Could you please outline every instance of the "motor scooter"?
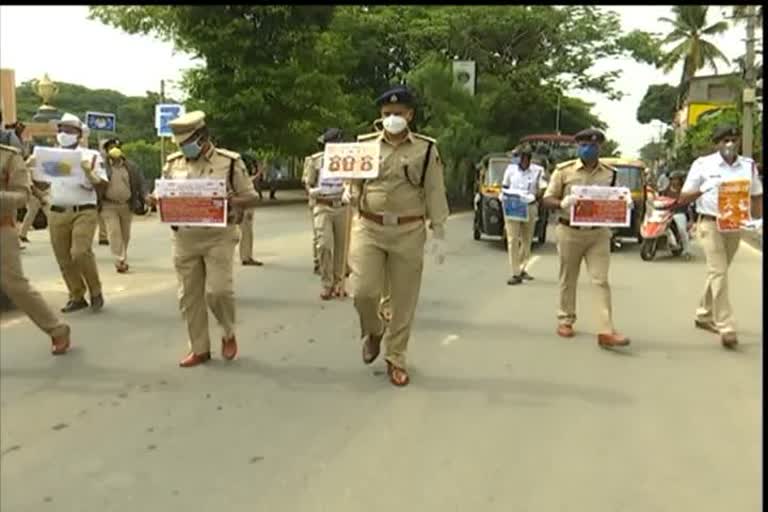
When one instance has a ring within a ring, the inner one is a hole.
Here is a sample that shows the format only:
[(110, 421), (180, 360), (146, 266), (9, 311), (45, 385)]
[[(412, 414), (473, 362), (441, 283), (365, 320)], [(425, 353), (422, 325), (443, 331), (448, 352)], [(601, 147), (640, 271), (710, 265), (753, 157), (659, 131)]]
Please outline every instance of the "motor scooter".
[[(648, 201), (645, 216), (640, 230), (643, 241), (640, 254), (643, 261), (653, 261), (659, 248), (669, 249), (673, 256), (680, 256), (683, 252), (683, 247), (677, 225), (673, 218), (674, 214), (671, 208), (675, 202), (675, 198), (659, 196)], [(690, 259), (690, 255), (686, 254), (686, 259)]]

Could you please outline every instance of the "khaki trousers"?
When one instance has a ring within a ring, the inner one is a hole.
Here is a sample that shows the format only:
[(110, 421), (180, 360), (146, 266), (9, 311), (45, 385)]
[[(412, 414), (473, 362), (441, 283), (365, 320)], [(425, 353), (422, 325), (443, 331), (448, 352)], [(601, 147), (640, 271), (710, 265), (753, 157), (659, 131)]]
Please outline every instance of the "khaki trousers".
[(233, 264), (234, 250), (239, 241), (240, 235), (237, 224), (223, 228), (181, 228), (173, 233), (173, 255), (175, 268), (179, 285), (178, 294), (180, 309), (187, 328), (190, 348), (193, 353), (200, 354), (210, 351), (210, 343), (207, 309), (210, 309), (223, 331), (224, 336), (229, 337), (235, 334), (235, 310), (233, 276)]
[(241, 262), (247, 261), (253, 258), (253, 229), (254, 209), (245, 209), (242, 221), (240, 225), (241, 237), (239, 244), (239, 250)]
[(312, 223), (312, 230), (313, 234), (312, 243), (313, 259), (313, 263), (315, 267), (319, 267), (319, 259), (317, 247), (318, 241), (318, 235), (317, 231), (315, 227), (314, 216), (314, 207), (310, 202), (309, 208), (310, 212), (310, 216)]
[(61, 322), (36, 289), (32, 287), (29, 281), (24, 274), (20, 254), (20, 247), (16, 229), (12, 227), (0, 227), (0, 288), (16, 306), (22, 311), (42, 330), (47, 334), (53, 337), (66, 335), (69, 329), (67, 325)]
[(315, 239), (322, 286), (327, 289), (341, 284), (345, 276), (344, 257), (346, 230), (346, 207), (335, 208), (324, 205), (316, 205), (313, 212)]
[(384, 327), (379, 312), (387, 281), (390, 285), (392, 319), (384, 335), (385, 353), (386, 360), (396, 366), (404, 368), (406, 364), (406, 353), (422, 279), (424, 247), (426, 240), (426, 229), (423, 221), (395, 226), (383, 226), (359, 217), (353, 221), (352, 236), (349, 259), (352, 272), (351, 288), (355, 306), (359, 316), (363, 335), (383, 333)]
[(723, 233), (719, 232), (715, 220), (701, 218), (699, 222), (697, 235), (701, 246), (704, 252), (707, 265), (707, 273), (705, 289), (696, 313), (697, 320), (708, 322), (713, 321), (721, 334), (736, 332), (735, 316), (729, 300), (727, 271), (740, 245), (741, 235), (740, 231)]
[[(42, 205), (41, 201), (34, 195), (30, 194), (27, 206), (27, 210), (20, 229), (19, 234), (20, 237), (26, 238), (40, 209), (41, 209)], [(48, 218), (49, 211), (48, 208), (45, 208), (45, 213)]]
[(572, 228), (559, 224), (556, 231), (557, 235), (557, 244), (560, 262), (559, 282), (560, 286), (560, 302), (558, 314), (558, 319), (561, 324), (572, 325), (576, 320), (576, 295), (578, 279), (582, 260), (586, 262), (587, 269), (595, 289), (595, 304), (598, 315), (598, 332), (602, 334), (609, 334), (615, 332), (612, 320), (611, 295), (608, 280), (608, 276), (610, 257), (610, 245), (611, 231), (606, 228), (589, 229), (585, 230)]
[(125, 262), (127, 259), (127, 251), (130, 237), (133, 214), (128, 204), (121, 204), (105, 202), (101, 212), (101, 217), (106, 224), (109, 242), (111, 251), (117, 262)]
[(68, 289), (71, 300), (79, 300), (84, 298), (87, 288), (92, 298), (101, 294), (102, 288), (92, 247), (94, 236), (98, 223), (98, 214), (95, 208), (77, 212), (69, 210), (63, 213), (50, 211), (49, 218), (49, 231), (54, 253)]
[(529, 220), (525, 222), (513, 220), (505, 220), (505, 224), (507, 235), (507, 241), (508, 255), (511, 275), (518, 276), (522, 274), (526, 269), (530, 259), (531, 249), (531, 245), (537, 219), (534, 208), (529, 208)]
[(98, 218), (98, 238), (99, 242), (108, 240), (108, 231), (105, 220), (103, 214), (99, 211)]
[(391, 316), (391, 287), (389, 279), (385, 271), (385, 282), (382, 296), (380, 301), (379, 310), (381, 315)]

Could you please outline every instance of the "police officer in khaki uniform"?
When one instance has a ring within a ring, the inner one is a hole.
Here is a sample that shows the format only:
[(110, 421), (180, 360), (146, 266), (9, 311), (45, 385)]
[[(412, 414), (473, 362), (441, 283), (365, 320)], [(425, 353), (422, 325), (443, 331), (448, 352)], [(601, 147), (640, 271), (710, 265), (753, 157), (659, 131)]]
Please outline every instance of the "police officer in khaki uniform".
[[(243, 266), (263, 266), (263, 262), (253, 258), (253, 231), (254, 209), (250, 207), (243, 212), (242, 220), (240, 225), (241, 237), (239, 248), (240, 259)], [(246, 174), (251, 180), (250, 168), (252, 164), (243, 158), (246, 168)]]
[[(740, 245), (742, 230), (728, 231), (719, 231), (717, 220), (720, 213), (719, 187), (722, 182), (742, 180), (749, 182), (750, 216), (758, 226), (762, 226), (763, 208), (763, 189), (754, 160), (739, 155), (740, 131), (736, 126), (726, 124), (716, 127), (712, 139), (718, 150), (697, 159), (692, 165), (675, 206), (685, 205), (696, 200), (696, 208), (699, 218), (697, 227), (698, 237), (707, 262), (707, 275), (704, 292), (695, 315), (695, 324), (697, 328), (720, 334), (722, 347), (733, 350), (738, 344), (735, 315), (729, 299), (728, 270)], [(744, 224), (743, 228), (752, 229), (756, 228)]]
[(127, 159), (122, 151), (120, 139), (112, 139), (106, 140), (103, 147), (107, 157), (107, 168), (108, 184), (101, 198), (101, 216), (106, 223), (109, 243), (115, 262), (115, 267), (118, 273), (126, 273), (130, 269), (127, 260), (127, 251), (130, 238), (133, 213), (144, 206), (142, 201), (144, 186), (142, 174), (135, 164)]
[[(58, 130), (57, 141), (60, 148), (81, 151), (82, 165), (84, 177), (83, 181), (58, 179), (51, 189), (48, 223), (51, 243), (63, 277), (69, 292), (69, 301), (61, 311), (67, 313), (83, 309), (89, 306), (85, 296), (87, 289), (91, 298), (91, 307), (94, 312), (100, 311), (104, 304), (101, 282), (92, 248), (94, 236), (98, 225), (97, 204), (98, 200), (97, 189), (107, 186), (107, 176), (103, 160), (99, 152), (80, 146), (84, 131), (82, 122), (73, 114), (65, 113), (60, 120), (55, 121)], [(35, 165), (34, 155), (27, 160), (27, 166), (33, 169)]]
[[(315, 228), (314, 217), (313, 210), (314, 212), (315, 201), (313, 197), (308, 196), (308, 206), (312, 229), (312, 242), (313, 264), (313, 273), (320, 276), (320, 269), (319, 258), (317, 248), (317, 231)], [(312, 166), (312, 160), (315, 154), (305, 157), (304, 161), (302, 179), (302, 183), (307, 190), (307, 183), (308, 173)]]
[[(406, 351), (419, 294), (423, 267), (424, 248), (427, 237), (427, 219), (433, 233), (432, 252), (441, 264), (444, 259), (442, 244), (445, 235), (444, 225), (449, 213), (443, 177), (443, 166), (434, 140), (410, 131), (407, 125), (414, 120), (415, 98), (405, 86), (398, 86), (385, 93), (375, 101), (381, 112), (383, 131), (359, 137), (361, 142), (377, 142), (381, 148), (380, 173), (376, 179), (351, 182), (345, 190), (344, 200), (356, 205), (357, 212), (353, 224), (349, 259), (352, 272), (351, 290), (360, 320), (363, 337), (363, 361), (370, 365), (379, 355), (382, 338), (385, 344), (385, 355), (390, 382), (397, 386), (407, 385), (410, 379), (406, 369)], [(391, 292), (391, 320), (386, 326), (380, 316), (381, 299), (388, 279)]]
[(30, 184), (29, 175), (20, 151), (10, 146), (0, 145), (0, 288), (16, 306), (20, 309), (42, 330), (52, 338), (51, 352), (55, 355), (65, 354), (70, 345), (70, 327), (62, 322), (45, 302), (39, 292), (33, 288), (24, 275), (20, 255), (20, 246), (15, 225), (17, 209), (25, 205), (30, 193)]
[[(314, 154), (306, 159), (304, 172), (305, 184), (310, 199), (313, 203), (313, 231), (319, 263), (322, 288), (320, 296), (322, 300), (329, 300), (334, 297), (342, 298), (347, 295), (343, 285), (345, 275), (344, 262), (347, 224), (346, 207), (342, 206), (341, 198), (344, 184), (340, 181), (321, 180), (320, 175), (323, 162), (323, 151)], [(343, 142), (343, 132), (337, 128), (329, 128), (318, 139), (318, 143), (322, 148), (327, 143)]]
[(181, 116), (168, 124), (181, 151), (168, 156), (163, 172), (163, 179), (225, 179), (228, 193), (230, 212), (227, 228), (195, 227), (173, 227), (173, 242), (174, 264), (179, 282), (179, 296), (180, 308), (188, 330), (190, 353), (179, 363), (181, 367), (192, 367), (206, 362), (211, 358), (207, 307), (210, 309), (223, 331), (222, 344), (222, 356), (229, 361), (237, 355), (237, 344), (235, 334), (235, 307), (233, 283), (233, 266), (234, 250), (240, 239), (239, 225), (243, 210), (255, 206), (257, 198), (252, 182), (248, 177), (244, 164), (238, 153), (215, 147), (211, 142), (203, 111), (194, 111)]
[(616, 172), (613, 168), (599, 161), (600, 146), (605, 140), (603, 133), (594, 129), (587, 129), (576, 134), (575, 139), (578, 144), (579, 159), (561, 164), (554, 172), (544, 196), (544, 203), (547, 207), (561, 210), (557, 228), (557, 244), (560, 262), (560, 305), (558, 313), (558, 335), (568, 338), (574, 336), (573, 324), (576, 320), (576, 290), (582, 260), (586, 261), (587, 269), (596, 288), (596, 305), (598, 313), (598, 344), (602, 347), (626, 346), (630, 343), (629, 339), (615, 331), (612, 318), (610, 287), (608, 281), (611, 229), (601, 227), (578, 227), (570, 225), (570, 209), (576, 199), (571, 193), (571, 186), (615, 186)]

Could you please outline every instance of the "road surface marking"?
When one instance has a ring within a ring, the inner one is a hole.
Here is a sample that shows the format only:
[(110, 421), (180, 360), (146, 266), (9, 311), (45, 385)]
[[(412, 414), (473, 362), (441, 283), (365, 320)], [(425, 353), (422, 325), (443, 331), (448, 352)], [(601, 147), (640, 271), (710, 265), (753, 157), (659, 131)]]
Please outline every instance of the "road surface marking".
[(459, 339), (459, 335), (451, 334), (443, 339), (441, 343), (444, 347)]

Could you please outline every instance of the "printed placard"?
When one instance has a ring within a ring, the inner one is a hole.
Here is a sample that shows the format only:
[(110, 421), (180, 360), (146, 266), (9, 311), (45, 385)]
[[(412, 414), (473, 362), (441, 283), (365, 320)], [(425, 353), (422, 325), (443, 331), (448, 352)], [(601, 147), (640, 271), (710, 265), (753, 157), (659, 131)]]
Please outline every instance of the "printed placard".
[(628, 227), (631, 222), (631, 211), (627, 203), (628, 198), (631, 198), (631, 190), (625, 187), (589, 186), (573, 186), (570, 191), (576, 198), (576, 203), (571, 207), (570, 216), (570, 225), (576, 226), (623, 227)]
[(528, 204), (520, 195), (516, 194), (503, 193), (502, 198), (502, 205), (505, 219), (509, 220), (522, 221), (527, 222), (529, 219)]
[(34, 163), (33, 177), (34, 181), (45, 182), (51, 183), (56, 180), (63, 179), (67, 179), (85, 183), (85, 176), (82, 166), (82, 152), (77, 150), (36, 146), (33, 153)]
[(181, 226), (192, 226), (225, 227), (227, 223), (227, 209), (226, 184), (224, 179), (191, 179), (187, 180), (159, 179), (156, 183), (156, 194), (158, 198), (161, 222)]
[(378, 177), (380, 160), (380, 143), (326, 143), (323, 159), (323, 166), (320, 172), (320, 179), (338, 178), (346, 180), (351, 179), (372, 179)]
[(747, 222), (751, 219), (750, 210), (750, 196), (749, 194), (751, 182), (748, 180), (723, 181), (718, 188), (718, 210), (717, 227), (719, 231), (724, 232), (738, 231), (742, 228), (742, 224)]

